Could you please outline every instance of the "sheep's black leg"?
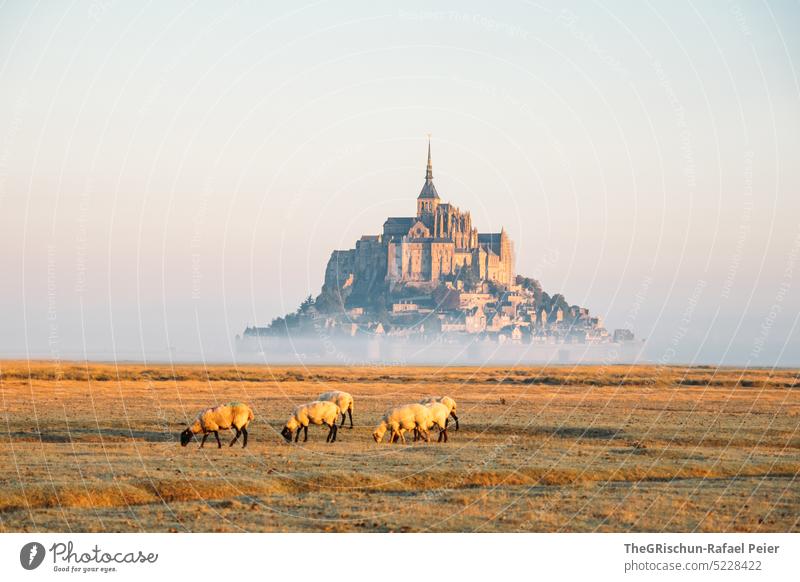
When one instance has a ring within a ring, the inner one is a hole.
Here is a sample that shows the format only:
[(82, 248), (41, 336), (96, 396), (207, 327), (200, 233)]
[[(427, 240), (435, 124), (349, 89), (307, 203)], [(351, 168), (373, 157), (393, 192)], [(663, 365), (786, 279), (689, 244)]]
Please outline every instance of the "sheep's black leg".
[(244, 449), (247, 445), (248, 437), (248, 432), (246, 428), (247, 427), (242, 427), (241, 431), (243, 435), (243, 447)]
[(229, 447), (232, 447), (238, 439), (240, 435), (241, 434), (239, 429), (238, 428), (234, 426), (233, 428), (234, 428), (236, 432), (234, 437), (232, 441), (230, 442)]
[(443, 438), (444, 430), (442, 430), (440, 429), (438, 438), (437, 442), (441, 442)]
[(342, 411), (341, 425), (343, 426), (345, 423), (346, 418), (346, 414), (345, 411)]
[(338, 425), (337, 427), (335, 423), (334, 424), (332, 428), (333, 430), (332, 440), (331, 441), (332, 443), (336, 441), (336, 438), (338, 434)]
[(203, 448), (205, 442), (208, 436), (208, 433), (205, 433), (201, 441), (201, 444), (199, 448)]
[(302, 442), (307, 442), (308, 438), (308, 425), (307, 425), (303, 427), (304, 433), (304, 441)]
[(449, 416), (448, 416), (445, 421), (445, 428), (447, 428), (449, 424)]
[(456, 430), (459, 430), (459, 421), (457, 415), (453, 412), (451, 412), (451, 416), (454, 418), (456, 425)]
[(348, 409), (348, 413), (350, 422), (350, 428), (351, 430), (354, 426), (353, 424), (352, 413), (352, 409)]
[(214, 433), (216, 440), (218, 444), (218, 448), (222, 448), (222, 447), (218, 432), (216, 431), (214, 431)]
[(326, 426), (329, 426), (329, 432), (326, 438), (326, 443), (329, 442), (330, 442), (333, 431), (333, 427), (336, 426), (336, 421), (335, 421), (331, 424)]
[(296, 433), (295, 442), (297, 442), (299, 441), (299, 437), (301, 433), (302, 429), (302, 426), (299, 426)]

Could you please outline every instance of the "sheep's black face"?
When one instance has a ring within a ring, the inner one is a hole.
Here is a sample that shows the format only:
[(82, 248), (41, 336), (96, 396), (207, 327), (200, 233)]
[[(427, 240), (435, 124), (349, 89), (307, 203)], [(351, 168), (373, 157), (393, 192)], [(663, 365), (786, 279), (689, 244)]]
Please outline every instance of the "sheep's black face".
[(182, 432), (180, 436), (180, 438), (181, 446), (185, 447), (189, 443), (193, 436), (193, 434), (190, 429), (187, 428), (187, 429)]
[(287, 442), (291, 442), (292, 433), (288, 426), (285, 426), (281, 432), (281, 434)]

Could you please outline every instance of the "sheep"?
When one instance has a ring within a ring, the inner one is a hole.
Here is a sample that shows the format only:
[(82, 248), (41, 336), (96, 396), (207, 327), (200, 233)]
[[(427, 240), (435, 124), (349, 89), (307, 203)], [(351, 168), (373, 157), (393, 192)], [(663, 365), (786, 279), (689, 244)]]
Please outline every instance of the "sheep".
[(235, 429), (236, 433), (229, 446), (233, 446), (240, 436), (243, 435), (243, 448), (247, 446), (248, 436), (247, 425), (254, 419), (254, 415), (250, 407), (245, 404), (237, 402), (232, 402), (227, 404), (207, 409), (199, 413), (193, 423), (181, 433), (180, 438), (181, 445), (185, 447), (196, 434), (202, 433), (203, 437), (200, 445), (202, 449), (209, 434), (214, 434), (218, 444), (218, 448), (222, 447), (218, 433), (219, 429)]
[(395, 437), (399, 437), (404, 443), (405, 441), (401, 431), (412, 430), (416, 427), (413, 411), (407, 406), (400, 406), (388, 410), (383, 416), (380, 423), (373, 432), (373, 437), (376, 442), (381, 442), (388, 429), (391, 430), (390, 437), (390, 442), (395, 442)]
[(448, 441), (447, 430), (448, 419), (451, 412), (448, 406), (440, 402), (431, 402), (425, 405), (431, 411), (431, 425), (427, 428), (432, 428), (433, 424), (439, 427), (439, 437), (437, 442), (442, 442), (443, 439), (445, 443)]
[[(459, 430), (459, 420), (456, 414), (456, 403), (450, 396), (442, 396), (440, 397), (431, 397), (423, 398), (419, 403), (426, 405), (436, 402), (441, 403), (448, 407), (450, 416), (455, 420), (456, 426), (456, 430)], [(449, 417), (447, 420), (447, 424), (449, 424)]]
[(411, 430), (419, 431), (429, 443), (429, 435), (428, 430), (434, 423), (431, 412), (428, 408), (419, 404), (413, 404), (393, 408), (386, 412), (382, 418), (380, 423), (373, 432), (373, 437), (376, 442), (381, 442), (387, 430), (391, 430), (390, 442), (395, 442), (399, 440), (405, 443), (404, 432)]
[(317, 400), (306, 404), (297, 406), (294, 410), (292, 415), (286, 423), (281, 433), (287, 442), (291, 442), (292, 431), (296, 430), (295, 442), (299, 441), (300, 430), (304, 431), (304, 443), (308, 440), (308, 424), (323, 425), (327, 425), (330, 429), (326, 441), (331, 443), (335, 442), (338, 431), (337, 423), (338, 417), (341, 411), (338, 405), (333, 402)]
[(345, 413), (349, 414), (350, 424), (350, 429), (353, 429), (353, 423), (352, 414), (354, 401), (352, 395), (343, 391), (331, 391), (320, 394), (316, 400), (323, 401), (328, 401), (336, 403), (339, 407), (342, 413), (341, 426), (344, 426), (346, 417)]
[(430, 442), (429, 431), (434, 425), (439, 426), (440, 432), (446, 428), (446, 424), (447, 414), (441, 415), (441, 421), (439, 417), (435, 418), (432, 411), (429, 407), (418, 403), (408, 405), (413, 413), (415, 422), (414, 433), (414, 442), (424, 437), (426, 442)]

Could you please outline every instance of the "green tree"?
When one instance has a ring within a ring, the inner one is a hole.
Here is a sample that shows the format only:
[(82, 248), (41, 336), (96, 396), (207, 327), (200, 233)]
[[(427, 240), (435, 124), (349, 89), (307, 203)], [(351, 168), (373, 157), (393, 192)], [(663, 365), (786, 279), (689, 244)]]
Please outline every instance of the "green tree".
[(315, 306), (315, 301), (312, 295), (309, 294), (301, 303), (297, 310), (297, 314), (307, 314), (311, 307)]

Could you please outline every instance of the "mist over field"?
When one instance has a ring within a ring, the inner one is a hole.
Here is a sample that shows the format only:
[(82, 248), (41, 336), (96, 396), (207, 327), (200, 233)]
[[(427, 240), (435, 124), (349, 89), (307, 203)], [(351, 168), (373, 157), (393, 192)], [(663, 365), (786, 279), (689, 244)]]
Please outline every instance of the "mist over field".
[(474, 338), (462, 342), (422, 341), (398, 341), (391, 338), (369, 337), (344, 338), (305, 335), (291, 338), (253, 338), (241, 340), (236, 360), (243, 364), (270, 364), (364, 366), (397, 366), (408, 365), (471, 366), (555, 364), (630, 364), (637, 361), (642, 346), (641, 342), (626, 344), (553, 344), (541, 345), (491, 342)]

